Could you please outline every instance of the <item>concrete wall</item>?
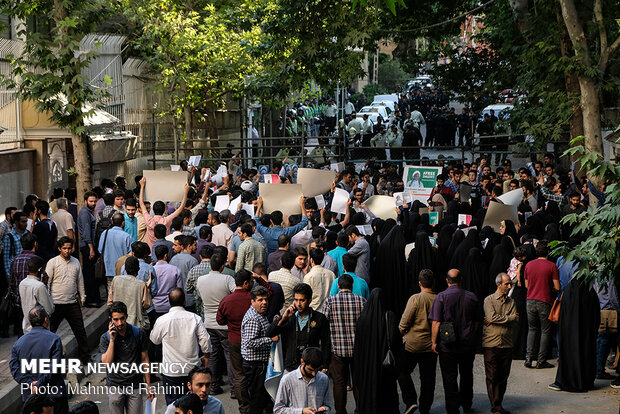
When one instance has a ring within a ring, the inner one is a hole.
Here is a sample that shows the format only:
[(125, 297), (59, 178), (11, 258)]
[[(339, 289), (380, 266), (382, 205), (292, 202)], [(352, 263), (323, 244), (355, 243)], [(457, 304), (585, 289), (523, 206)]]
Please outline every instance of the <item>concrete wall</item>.
[(5, 208), (11, 206), (21, 209), (24, 203), (25, 197), (33, 192), (33, 177), (32, 166), (35, 161), (35, 157), (36, 153), (34, 149), (16, 149), (14, 150), (4, 151), (0, 152), (0, 215), (3, 215)]

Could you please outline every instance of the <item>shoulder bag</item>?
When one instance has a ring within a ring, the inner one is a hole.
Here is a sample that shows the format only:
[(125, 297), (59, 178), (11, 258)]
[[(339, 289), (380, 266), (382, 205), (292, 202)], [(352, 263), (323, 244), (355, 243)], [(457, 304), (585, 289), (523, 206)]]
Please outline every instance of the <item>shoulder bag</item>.
[(103, 283), (106, 278), (106, 271), (104, 257), (104, 253), (109, 232), (107, 229), (104, 237), (104, 241), (101, 253), (95, 264), (95, 281), (97, 286)]
[(385, 313), (386, 330), (387, 346), (387, 350), (386, 355), (382, 363), (383, 370), (394, 373), (397, 369), (394, 355), (391, 349), (391, 344), (392, 338), (390, 326), (388, 318), (388, 312)]
[[(451, 344), (457, 342), (456, 327), (458, 326), (457, 322), (447, 321), (440, 323), (439, 329), (439, 341), (445, 344)], [(458, 317), (461, 317), (463, 304), (465, 293), (463, 292), (460, 296), (457, 306), (456, 313), (457, 317), (454, 321), (458, 320)]]
[(549, 314), (548, 318), (551, 322), (558, 323), (559, 321), (560, 316), (561, 304), (563, 294), (558, 298), (556, 298), (553, 304)]

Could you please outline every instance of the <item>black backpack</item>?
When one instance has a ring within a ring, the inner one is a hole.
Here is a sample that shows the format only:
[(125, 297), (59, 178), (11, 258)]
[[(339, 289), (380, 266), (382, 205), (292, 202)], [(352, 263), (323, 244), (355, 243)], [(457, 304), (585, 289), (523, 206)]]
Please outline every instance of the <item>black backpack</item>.
[(95, 230), (95, 246), (98, 246), (101, 235), (104, 231), (109, 229), (112, 228), (112, 221), (111, 217), (104, 217), (100, 215), (100, 220), (97, 222)]

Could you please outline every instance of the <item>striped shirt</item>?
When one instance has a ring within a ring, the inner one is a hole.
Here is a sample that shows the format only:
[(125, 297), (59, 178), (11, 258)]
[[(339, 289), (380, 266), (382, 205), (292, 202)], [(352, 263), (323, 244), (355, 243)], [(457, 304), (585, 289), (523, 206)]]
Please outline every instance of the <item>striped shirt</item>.
[(366, 299), (358, 295), (353, 294), (350, 290), (342, 290), (337, 294), (326, 299), (323, 312), (329, 321), (333, 353), (341, 357), (352, 357), (355, 338), (355, 330), (357, 321), (366, 302)]

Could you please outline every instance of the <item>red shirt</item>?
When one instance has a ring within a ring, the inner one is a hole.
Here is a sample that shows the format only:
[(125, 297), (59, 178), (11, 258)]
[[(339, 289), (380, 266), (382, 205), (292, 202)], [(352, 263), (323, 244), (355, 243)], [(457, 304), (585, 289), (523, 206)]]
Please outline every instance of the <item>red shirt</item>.
[(217, 323), (221, 325), (228, 325), (228, 338), (229, 342), (240, 344), (241, 342), (241, 335), (240, 331), (243, 318), (251, 305), (251, 295), (250, 291), (242, 289), (236, 289), (233, 293), (223, 298), (219, 305), (216, 317)]
[[(243, 289), (237, 289), (230, 294), (222, 299), (219, 305), (216, 317), (217, 324), (228, 326), (228, 341), (234, 343), (241, 344), (241, 335), (240, 331), (242, 322), (245, 314), (251, 305), (251, 292)], [(268, 289), (268, 297), (271, 297), (272, 291), (270, 284), (259, 277), (257, 283)]]
[(546, 259), (539, 258), (529, 262), (525, 267), (524, 274), (524, 279), (528, 282), (527, 291), (527, 300), (538, 300), (551, 305), (553, 302), (552, 296), (553, 280), (559, 280), (559, 274), (557, 266), (552, 262)]

